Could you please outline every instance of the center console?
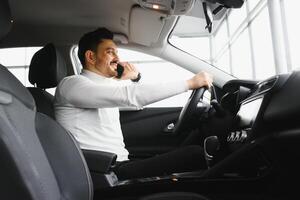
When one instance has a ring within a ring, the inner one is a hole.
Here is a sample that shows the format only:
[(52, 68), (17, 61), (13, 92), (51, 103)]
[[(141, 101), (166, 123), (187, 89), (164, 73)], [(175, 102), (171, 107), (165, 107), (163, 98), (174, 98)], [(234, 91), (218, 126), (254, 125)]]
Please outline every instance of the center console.
[(236, 125), (232, 131), (228, 134), (227, 138), (227, 142), (230, 144), (238, 143), (242, 143), (248, 139), (248, 138), (251, 134), (252, 130), (252, 126), (254, 125), (255, 121), (260, 109), (263, 100), (262, 96), (256, 98), (248, 100), (242, 103), (236, 117)]

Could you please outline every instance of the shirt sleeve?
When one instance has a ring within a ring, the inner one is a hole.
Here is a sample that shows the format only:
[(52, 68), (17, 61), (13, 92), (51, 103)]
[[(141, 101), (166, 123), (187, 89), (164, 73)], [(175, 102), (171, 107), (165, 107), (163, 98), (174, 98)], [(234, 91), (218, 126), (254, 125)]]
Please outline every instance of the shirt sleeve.
[(59, 84), (58, 95), (62, 96), (66, 101), (76, 107), (83, 108), (100, 108), (121, 107), (125, 107), (127, 106), (141, 108), (146, 105), (159, 101), (164, 99), (184, 92), (188, 90), (188, 85), (186, 81), (177, 81), (161, 83), (135, 84), (126, 85), (122, 86), (118, 85), (105, 85), (97, 84), (89, 80), (81, 78), (66, 78)]

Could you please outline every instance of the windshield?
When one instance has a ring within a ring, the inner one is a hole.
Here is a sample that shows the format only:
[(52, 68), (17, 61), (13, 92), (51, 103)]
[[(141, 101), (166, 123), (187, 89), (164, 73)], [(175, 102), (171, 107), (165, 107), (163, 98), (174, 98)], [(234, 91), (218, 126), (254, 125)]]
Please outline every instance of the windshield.
[(220, 69), (238, 78), (261, 80), (276, 74), (285, 73), (297, 69), (300, 64), (300, 58), (296, 55), (300, 50), (300, 38), (299, 40), (300, 31), (297, 26), (300, 15), (298, 9), (300, 5), (300, 1), (282, 0), (275, 1), (259, 0), (247, 0), (241, 9), (233, 9), (225, 11), (220, 19), (214, 15), (213, 28), (211, 34), (205, 29), (206, 23), (205, 19), (193, 16), (181, 16), (178, 21), (169, 39), (170, 43), (180, 49), (198, 58), (203, 60)]

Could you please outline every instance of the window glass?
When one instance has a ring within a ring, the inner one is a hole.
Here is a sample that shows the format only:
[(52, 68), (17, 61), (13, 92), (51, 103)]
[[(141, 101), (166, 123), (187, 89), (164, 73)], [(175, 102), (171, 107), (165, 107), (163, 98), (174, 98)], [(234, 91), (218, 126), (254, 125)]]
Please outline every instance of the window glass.
[(300, 58), (299, 54), (300, 50), (300, 35), (299, 22), (300, 14), (299, 10), (300, 6), (300, 1), (290, 0), (284, 0), (285, 11), (286, 17), (287, 27), (290, 49), (292, 64), (293, 69), (300, 69)]
[(229, 29), (230, 34), (236, 33), (235, 32), (244, 20), (246, 19), (247, 15), (245, 3), (244, 3), (243, 7), (239, 9), (232, 9), (228, 17)]
[(22, 66), (26, 65), (26, 50), (23, 48), (10, 48), (6, 49), (0, 49), (0, 63), (5, 66), (9, 67), (10, 66)]
[(275, 68), (273, 52), (273, 48), (271, 34), (269, 18), (268, 10), (267, 7), (266, 7), (251, 24), (253, 39), (254, 56), (255, 60), (256, 70), (256, 77), (259, 81), (260, 80), (267, 78), (275, 74)]
[(153, 62), (157, 61), (159, 62), (163, 60), (157, 57), (153, 56), (143, 53), (131, 50), (126, 49), (118, 48), (118, 54), (121, 60), (123, 60), (127, 62), (137, 62), (141, 61), (142, 62), (146, 62), (150, 61)]
[(250, 10), (254, 9), (257, 4), (261, 1), (266, 1), (264, 0), (249, 0), (247, 1), (249, 6), (249, 10)]
[(8, 70), (14, 74), (23, 85), (27, 87), (31, 87), (32, 86), (29, 81), (28, 78), (28, 66), (30, 65), (31, 59), (35, 52), (42, 48), (40, 47), (21, 47), (19, 48), (10, 48), (0, 49), (0, 63), (8, 68)]
[[(8, 68), (8, 69), (19, 81), (25, 85), (27, 77), (28, 74), (26, 72), (24, 67), (22, 68)], [(31, 84), (28, 85), (31, 86)]]
[(230, 66), (230, 61), (229, 50), (227, 49), (225, 53), (218, 59), (217, 60), (215, 64), (218, 68), (228, 73), (231, 73)]
[(172, 38), (171, 36), (170, 42), (181, 49), (197, 57), (205, 60), (209, 60), (210, 56), (210, 50), (209, 37), (183, 37), (173, 36)]
[[(198, 45), (193, 45), (197, 42), (185, 42), (194, 34), (191, 31), (189, 36), (188, 30), (185, 30), (182, 24), (178, 23), (173, 32), (170, 42), (179, 48), (190, 53), (192, 53), (198, 57), (207, 59), (207, 62), (214, 65), (225, 72), (229, 73), (238, 78), (252, 79), (253, 78), (263, 79), (275, 74), (275, 69), (272, 42), (272, 36), (270, 30), (270, 23), (267, 9), (260, 9), (263, 7), (256, 7), (261, 2), (265, 2), (264, 6), (266, 7), (266, 0), (249, 0), (239, 9), (231, 9), (228, 14), (224, 18), (220, 25), (213, 34), (212, 40), (211, 44), (209, 41), (210, 35), (206, 36), (207, 40), (207, 45), (199, 45), (202, 47), (210, 48), (214, 51), (204, 51), (201, 49), (197, 51)], [(249, 27), (251, 26), (253, 34), (253, 41), (250, 40)], [(187, 18), (184, 23), (192, 23), (196, 21), (191, 21)], [(182, 44), (179, 42), (173, 42), (177, 40), (181, 40)], [(213, 53), (211, 56), (204, 53)], [(181, 33), (185, 34), (183, 40)], [(215, 45), (212, 47), (208, 46), (210, 45)], [(174, 38), (179, 35), (180, 37)], [(194, 52), (199, 52), (198, 54)]]
[(5, 66), (9, 67), (10, 66), (29, 66), (31, 59), (35, 52), (42, 48), (40, 47), (23, 47), (19, 48), (12, 48), (0, 49), (0, 63)]
[[(36, 52), (42, 48), (43, 47), (20, 47), (18, 48), (10, 48), (0, 49), (0, 63), (6, 67), (8, 68), (8, 69), (22, 84), (27, 87), (33, 87), (33, 85), (29, 82), (28, 78), (29, 68), (30, 63), (33, 56)], [(55, 94), (55, 89), (57, 88), (50, 88), (45, 90), (53, 95)]]
[(215, 43), (216, 53), (218, 54), (219, 52), (224, 46), (228, 41), (228, 34), (226, 20), (224, 20), (217, 32), (214, 38), (215, 38)]
[(248, 79), (252, 79), (252, 66), (251, 59), (250, 44), (249, 37), (247, 29), (246, 28), (241, 34), (235, 43), (231, 46), (232, 52), (232, 63), (233, 75), (240, 78)]

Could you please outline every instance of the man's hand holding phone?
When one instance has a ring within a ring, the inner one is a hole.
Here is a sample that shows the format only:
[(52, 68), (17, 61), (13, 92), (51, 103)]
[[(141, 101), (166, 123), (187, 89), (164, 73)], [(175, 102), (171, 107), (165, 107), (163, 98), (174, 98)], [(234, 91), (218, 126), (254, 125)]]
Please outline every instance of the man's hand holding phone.
[[(123, 80), (134, 80), (138, 78), (139, 74), (138, 70), (136, 69), (134, 65), (127, 62), (119, 62), (117, 67), (117, 71), (118, 75), (115, 77), (120, 79)], [(123, 70), (122, 68), (123, 66)]]

